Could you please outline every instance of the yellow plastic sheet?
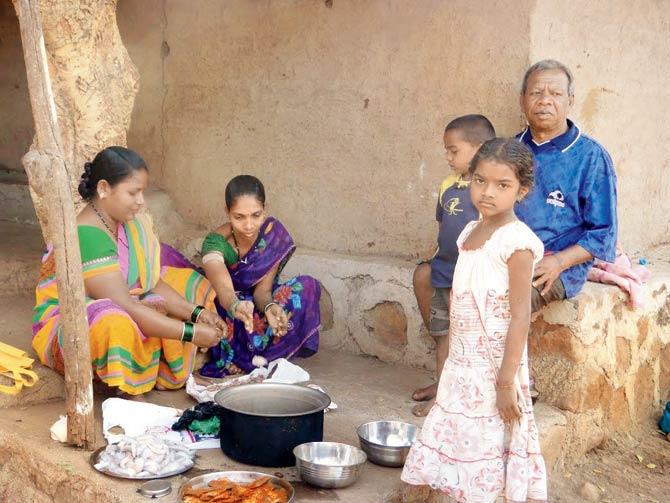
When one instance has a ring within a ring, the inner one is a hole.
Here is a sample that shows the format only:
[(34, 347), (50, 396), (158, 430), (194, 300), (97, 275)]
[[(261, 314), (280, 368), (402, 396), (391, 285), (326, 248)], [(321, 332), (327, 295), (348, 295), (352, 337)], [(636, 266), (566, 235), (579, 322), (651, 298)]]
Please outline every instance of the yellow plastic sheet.
[(0, 385), (0, 392), (11, 395), (16, 395), (21, 391), (24, 386), (29, 387), (33, 386), (37, 382), (38, 378), (36, 373), (30, 369), (34, 361), (33, 359), (28, 357), (24, 351), (4, 343), (0, 342), (0, 374), (13, 380), (15, 386)]

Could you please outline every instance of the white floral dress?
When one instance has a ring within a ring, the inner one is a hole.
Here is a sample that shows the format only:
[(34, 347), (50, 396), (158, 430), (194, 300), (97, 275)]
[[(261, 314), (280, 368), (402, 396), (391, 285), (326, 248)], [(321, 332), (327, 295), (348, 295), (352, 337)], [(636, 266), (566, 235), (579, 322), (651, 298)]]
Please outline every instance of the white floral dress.
[(543, 245), (530, 229), (520, 221), (515, 221), (498, 228), (483, 246), (475, 250), (463, 250), (463, 244), (478, 222), (469, 223), (458, 238), (459, 256), (454, 275), (450, 315), (451, 325), (449, 355), (442, 372), (435, 404), (426, 418), (419, 438), (410, 451), (401, 476), (403, 481), (416, 485), (428, 485), (445, 493), (458, 502), (494, 502), (503, 495), (509, 502), (547, 501), (546, 469), (540, 451), (538, 430), (535, 423), (530, 395), (526, 350), (522, 358), (516, 378), (522, 412), (521, 420), (507, 429), (496, 407), (495, 375), (492, 359), (499, 370), (502, 361), (511, 314), (508, 295), (509, 279), (507, 260), (517, 250), (531, 250), (535, 264), (543, 257)]

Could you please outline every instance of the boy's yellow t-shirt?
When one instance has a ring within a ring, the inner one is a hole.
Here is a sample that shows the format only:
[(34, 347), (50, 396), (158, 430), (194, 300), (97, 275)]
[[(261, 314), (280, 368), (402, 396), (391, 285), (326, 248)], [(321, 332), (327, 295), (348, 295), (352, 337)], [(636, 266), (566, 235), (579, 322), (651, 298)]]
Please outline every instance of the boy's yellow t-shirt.
[(439, 223), (438, 242), (438, 248), (431, 262), (431, 282), (434, 288), (451, 288), (455, 266), (458, 255), (457, 238), (468, 223), (479, 218), (479, 213), (470, 200), (469, 181), (462, 180), (461, 176), (451, 173), (442, 183), (440, 187), (436, 210), (436, 219)]

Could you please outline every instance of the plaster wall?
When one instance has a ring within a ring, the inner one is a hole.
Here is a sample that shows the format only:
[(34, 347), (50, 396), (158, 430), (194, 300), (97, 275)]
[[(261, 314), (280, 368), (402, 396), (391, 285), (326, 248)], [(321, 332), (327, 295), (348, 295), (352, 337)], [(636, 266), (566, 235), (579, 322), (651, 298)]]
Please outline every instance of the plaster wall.
[[(225, 182), (238, 173), (254, 173), (266, 183), (270, 211), (287, 225), (299, 245), (323, 251), (405, 257), (429, 254), (435, 240), (434, 209), (439, 182), (447, 175), (441, 132), (451, 118), (467, 113), (487, 113), (502, 134), (512, 134), (521, 124), (516, 97), (517, 80), (527, 64), (530, 7), (532, 3), (503, 0), (494, 2), (440, 1), (404, 2), (335, 0), (330, 8), (318, 1), (154, 1), (120, 0), (118, 20), (128, 51), (140, 70), (141, 83), (128, 141), (160, 166), (154, 168), (155, 180), (169, 192), (183, 217), (211, 227), (225, 220), (223, 201)], [(506, 30), (491, 29), (491, 21), (507, 26)]]
[(34, 132), (33, 122), (27, 86), (26, 73), (19, 29), (19, 24), (14, 9), (10, 0), (0, 0), (0, 169), (6, 169), (14, 171), (24, 171), (20, 159), (27, 151), (31, 143)]
[(660, 243), (667, 243), (670, 230), (670, 179), (667, 175), (670, 165), (670, 132), (664, 125), (670, 115), (670, 88), (668, 84), (668, 72), (663, 62), (670, 60), (670, 1), (639, 0), (631, 2), (600, 0), (572, 0), (569, 7), (546, 0), (539, 0), (532, 12), (530, 26), (530, 60), (534, 61), (550, 57), (561, 60), (570, 66), (576, 78), (576, 102), (572, 115), (584, 131), (605, 146), (613, 157), (618, 177), (620, 239), (627, 251), (640, 251)]
[[(661, 62), (670, 57), (668, 1), (617, 2), (574, 0), (568, 9), (548, 1), (404, 2), (335, 0), (330, 8), (320, 1), (228, 1), (120, 0), (118, 14), (121, 33), (142, 78), (129, 135), (129, 144), (142, 152), (153, 167), (154, 180), (174, 198), (178, 211), (187, 219), (211, 228), (224, 220), (223, 194), (226, 181), (238, 173), (256, 173), (267, 185), (270, 211), (286, 223), (299, 245), (319, 251), (408, 258), (429, 254), (435, 241), (434, 209), (437, 187), (447, 170), (440, 133), (447, 121), (464, 113), (483, 112), (491, 118), (500, 134), (511, 135), (523, 125), (516, 98), (522, 74), (529, 63), (549, 56), (566, 62), (576, 74), (577, 98), (572, 117), (610, 151), (617, 167), (620, 204), (621, 238), (627, 251), (640, 251), (667, 241), (670, 179), (663, 175), (668, 167), (668, 133), (659, 127), (670, 112), (670, 99)], [(649, 225), (638, 225), (642, 217)]]

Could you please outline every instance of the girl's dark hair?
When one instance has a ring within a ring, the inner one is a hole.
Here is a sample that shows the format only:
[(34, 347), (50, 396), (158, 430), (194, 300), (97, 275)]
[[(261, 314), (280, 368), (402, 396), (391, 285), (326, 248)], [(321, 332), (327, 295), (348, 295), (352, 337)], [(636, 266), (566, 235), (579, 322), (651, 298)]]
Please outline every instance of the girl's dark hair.
[(95, 157), (92, 162), (86, 162), (84, 166), (84, 172), (81, 176), (78, 192), (84, 200), (89, 201), (95, 197), (98, 183), (102, 180), (106, 180), (112, 187), (122, 181), (134, 172), (140, 170), (144, 170), (148, 171), (145, 161), (135, 152), (129, 149), (118, 146), (112, 146), (106, 148), (98, 153)]
[(498, 137), (490, 140), (484, 143), (479, 149), (471, 161), (469, 167), (469, 174), (473, 175), (477, 166), (481, 161), (488, 160), (507, 165), (511, 167), (520, 183), (521, 187), (532, 188), (534, 179), (534, 163), (532, 153), (526, 145), (513, 138), (502, 138)]
[(265, 203), (265, 191), (262, 182), (257, 178), (251, 175), (238, 175), (229, 181), (225, 190), (225, 201), (227, 209), (230, 210), (236, 199), (241, 196), (248, 195), (254, 196), (264, 207)]

